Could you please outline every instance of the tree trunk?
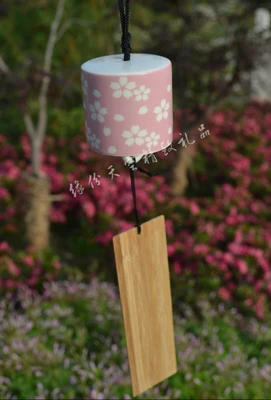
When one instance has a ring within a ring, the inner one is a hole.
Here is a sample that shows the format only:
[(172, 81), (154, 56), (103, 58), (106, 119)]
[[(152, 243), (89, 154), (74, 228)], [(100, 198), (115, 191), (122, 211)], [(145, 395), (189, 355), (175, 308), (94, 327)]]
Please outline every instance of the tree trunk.
[(173, 171), (173, 178), (172, 185), (173, 193), (176, 195), (182, 195), (185, 191), (188, 185), (188, 172), (192, 165), (193, 155), (195, 150), (194, 150), (192, 145), (188, 145), (188, 147), (187, 148), (183, 147), (179, 153), (178, 151), (178, 159)]
[(26, 230), (25, 234), (27, 242), (35, 251), (43, 251), (49, 247), (49, 237), (50, 215), (51, 204), (50, 187), (50, 180), (45, 176), (23, 175), (26, 183), (26, 196), (25, 230)]
[[(58, 31), (64, 10), (66, 0), (58, 0), (55, 16), (51, 24), (50, 31), (45, 52), (43, 72), (39, 94), (39, 111), (36, 125), (32, 119), (27, 106), (28, 100), (25, 101), (24, 118), (26, 129), (31, 141), (31, 153), (32, 175), (22, 174), (26, 183), (25, 220), (25, 234), (28, 244), (36, 251), (44, 251), (49, 245), (50, 212), (52, 197), (50, 194), (50, 180), (41, 173), (41, 166), (42, 146), (47, 126), (47, 103), (48, 91), (51, 79), (50, 75), (54, 48), (58, 39)], [(8, 77), (12, 77), (10, 70), (0, 55), (0, 70), (4, 72)]]
[(35, 136), (31, 141), (31, 151), (32, 169), (33, 175), (38, 176), (40, 175), (41, 165), (41, 156), (42, 154), (40, 140), (39, 142), (38, 137)]

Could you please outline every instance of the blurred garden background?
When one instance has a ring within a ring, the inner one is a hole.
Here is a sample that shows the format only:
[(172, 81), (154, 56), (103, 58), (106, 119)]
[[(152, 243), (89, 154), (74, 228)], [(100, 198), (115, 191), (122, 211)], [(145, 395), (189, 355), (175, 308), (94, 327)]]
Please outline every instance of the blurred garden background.
[[(128, 167), (118, 158), (97, 155), (88, 149), (85, 136), (80, 65), (89, 59), (120, 52), (121, 33), (117, 0), (1, 0), (0, 15), (0, 399), (132, 399), (129, 370), (112, 243), (112, 236), (135, 226)], [(158, 54), (169, 58), (173, 65), (174, 121), (174, 141), (171, 148), (140, 161), (139, 166), (162, 175), (150, 178), (136, 172), (136, 182), (139, 214), (143, 222), (161, 214), (165, 214), (172, 290), (178, 373), (144, 394), (139, 398), (162, 399), (271, 399), (271, 49), (270, 1), (248, 0), (204, 1), (199, 0), (131, 1), (130, 31), (132, 52)], [(82, 190), (70, 191), (70, 184), (80, 186)], [(114, 167), (114, 176), (109, 175), (109, 166)], [(204, 139), (202, 129), (210, 131)]]

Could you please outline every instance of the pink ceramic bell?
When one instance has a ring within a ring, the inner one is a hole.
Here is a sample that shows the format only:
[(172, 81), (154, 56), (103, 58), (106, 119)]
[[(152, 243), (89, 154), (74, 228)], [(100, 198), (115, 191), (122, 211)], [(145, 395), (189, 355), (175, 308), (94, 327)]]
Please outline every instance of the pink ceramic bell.
[(172, 100), (172, 69), (170, 60), (161, 56), (146, 54), (136, 54), (132, 53), (129, 61), (123, 61), (123, 54), (105, 56), (87, 61), (81, 66), (82, 76), (83, 98), (85, 113), (86, 137), (90, 148), (94, 151), (101, 154), (124, 157), (129, 156), (137, 156), (162, 150), (172, 143), (172, 127), (173, 123)]

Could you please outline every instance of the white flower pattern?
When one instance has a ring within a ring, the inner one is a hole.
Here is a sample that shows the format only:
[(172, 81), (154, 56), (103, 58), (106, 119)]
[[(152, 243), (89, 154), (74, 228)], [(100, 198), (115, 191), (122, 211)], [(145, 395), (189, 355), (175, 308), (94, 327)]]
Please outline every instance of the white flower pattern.
[(96, 97), (101, 97), (101, 93), (96, 89), (93, 90), (93, 95)]
[(155, 107), (154, 112), (156, 115), (157, 113), (156, 121), (160, 122), (163, 118), (166, 119), (168, 118), (169, 102), (166, 102), (166, 101), (164, 98), (161, 102), (160, 106)]
[(124, 116), (120, 114), (115, 114), (114, 116), (114, 120), (119, 122), (124, 121)]
[(125, 144), (128, 146), (130, 146), (134, 144), (140, 145), (141, 146), (144, 142), (143, 136), (144, 138), (147, 134), (147, 130), (140, 130), (140, 127), (137, 125), (133, 125), (135, 126), (132, 126), (130, 131), (123, 131), (122, 136), (126, 138)]
[(117, 150), (115, 146), (111, 146), (108, 148), (108, 152), (111, 154), (112, 154), (116, 153)]
[(104, 135), (107, 137), (111, 134), (111, 129), (109, 127), (105, 127), (103, 130)]
[(113, 97), (114, 97), (117, 99), (123, 96), (124, 97), (128, 99), (133, 96), (133, 92), (132, 91), (136, 86), (135, 82), (128, 82), (128, 80), (126, 76), (122, 76), (121, 78), (120, 76), (119, 82), (112, 82), (110, 86), (114, 91), (113, 93)]
[(145, 87), (145, 85), (141, 85), (139, 88), (139, 91), (138, 89), (134, 90), (134, 95), (136, 96), (135, 100), (137, 101), (144, 100), (148, 100), (148, 95), (151, 91), (150, 89)]
[(100, 143), (100, 139), (97, 138), (95, 134), (91, 134), (93, 135), (90, 135), (90, 139), (89, 139), (91, 147), (94, 148), (99, 149)]
[(152, 146), (156, 146), (158, 143), (158, 139), (160, 138), (160, 134), (156, 134), (155, 132), (151, 132), (149, 137), (148, 135), (147, 139), (146, 137), (145, 140), (147, 143), (147, 147), (150, 148)]
[(87, 140), (90, 140), (91, 132), (91, 128), (86, 125), (86, 134)]
[(139, 114), (142, 115), (146, 114), (148, 112), (148, 108), (145, 106), (141, 107), (139, 110)]
[(93, 105), (92, 103), (89, 107), (90, 111), (92, 112), (91, 117), (95, 122), (96, 118), (101, 123), (105, 121), (104, 115), (108, 114), (108, 110), (106, 108), (102, 108), (100, 103), (99, 101), (95, 101)]
[(84, 76), (84, 75), (82, 72), (81, 79), (83, 91), (86, 96), (87, 93), (88, 83)]
[[(136, 102), (147, 101), (152, 90), (144, 85), (137, 86), (136, 82), (130, 81), (129, 83), (129, 77), (121, 76), (118, 80), (118, 82), (111, 82), (110, 87), (113, 91), (113, 96), (116, 100), (122, 97), (126, 99), (134, 98)], [(122, 136), (125, 141), (125, 145), (129, 147), (135, 145), (141, 146), (145, 144), (148, 150), (145, 150), (149, 153), (152, 147), (158, 146), (160, 134), (155, 132), (148, 133), (147, 129), (141, 129), (139, 125), (133, 125), (130, 129), (122, 131)], [(92, 92), (94, 99), (92, 104), (87, 104), (83, 102), (85, 110), (88, 107), (90, 111), (91, 120), (103, 123), (105, 122), (105, 115), (110, 114), (110, 108), (102, 107), (101, 102), (101, 92), (97, 89), (93, 89)], [(156, 106), (153, 110), (157, 122), (161, 122), (163, 119), (167, 119), (169, 115), (170, 103), (166, 98), (162, 98), (160, 105)], [(101, 140), (94, 134), (92, 132), (91, 128), (86, 125), (86, 135), (88, 144), (94, 149), (100, 149)], [(82, 76), (82, 86), (84, 94), (86, 95), (89, 88), (88, 82), (83, 73)], [(142, 116), (148, 114), (148, 109), (145, 105), (138, 108), (138, 114)], [(125, 120), (124, 115), (118, 114), (113, 114), (112, 116), (113, 120), (121, 122)], [(114, 154), (118, 151), (114, 145), (107, 147), (108, 154)], [(102, 132), (106, 138), (112, 133), (110, 128), (104, 127)], [(172, 127), (168, 127), (168, 135), (172, 134)], [(166, 88), (168, 92), (172, 91), (169, 83)]]

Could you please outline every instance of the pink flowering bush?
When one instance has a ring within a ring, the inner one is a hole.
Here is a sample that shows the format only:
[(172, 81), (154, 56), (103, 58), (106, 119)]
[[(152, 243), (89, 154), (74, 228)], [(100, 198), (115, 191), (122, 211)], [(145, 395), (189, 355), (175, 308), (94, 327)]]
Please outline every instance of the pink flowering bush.
[(17, 292), (18, 289), (26, 285), (33, 290), (41, 289), (43, 285), (44, 279), (49, 281), (57, 278), (62, 265), (56, 254), (51, 251), (48, 251), (44, 253), (42, 258), (30, 250), (26, 252), (20, 251), (15, 253), (11, 248), (7, 242), (0, 242), (0, 262), (1, 270), (0, 287), (1, 291)]
[[(31, 286), (40, 287), (40, 279), (55, 279), (59, 277), (67, 276), (67, 267), (59, 268), (61, 264), (77, 266), (83, 270), (86, 279), (99, 271), (104, 272), (113, 262), (113, 250), (104, 251), (105, 246), (110, 246), (113, 235), (134, 227), (134, 214), (130, 183), (129, 170), (119, 158), (96, 156), (88, 149), (83, 130), (80, 135), (72, 139), (47, 137), (42, 156), (42, 169), (51, 179), (52, 194), (61, 194), (63, 200), (54, 202), (51, 211), (52, 233), (52, 257), (54, 252), (66, 262), (62, 262), (56, 257), (48, 262), (42, 257), (37, 258), (30, 249), (24, 249), (23, 232), (23, 204), (21, 197), (25, 189), (22, 172), (30, 170), (30, 146), (28, 137), (24, 134), (20, 140), (20, 147), (11, 146), (4, 135), (0, 135), (1, 146), (0, 151), (0, 180), (1, 184), (0, 195), (1, 210), (0, 218), (3, 229), (0, 242), (5, 247), (8, 242), (9, 252), (2, 256), (1, 267), (4, 273), (0, 284), (0, 288), (7, 289), (20, 286), (20, 281), (27, 283)], [(156, 205), (164, 203), (170, 190), (162, 177), (156, 177), (152, 179), (139, 175), (137, 179), (137, 189), (138, 211), (141, 216), (150, 215), (155, 216)], [(77, 180), (83, 188), (82, 194), (70, 191), (70, 185), (76, 186)], [(114, 170), (114, 176), (109, 175), (111, 164)], [(35, 266), (28, 265), (30, 259), (34, 262)], [(90, 181), (90, 177), (96, 176), (97, 180)], [(113, 273), (111, 267), (106, 275)], [(18, 250), (23, 256), (16, 256)]]
[[(271, 104), (251, 103), (241, 116), (231, 111), (221, 111), (213, 113), (205, 123), (206, 128), (210, 130), (210, 136), (197, 140), (198, 151), (195, 158), (196, 188), (191, 188), (186, 199), (174, 199), (178, 213), (173, 215), (174, 225), (177, 226), (180, 214), (186, 213), (186, 218), (182, 222), (182, 227), (176, 230), (176, 234), (169, 245), (173, 268), (178, 275), (188, 269), (193, 272), (195, 277), (201, 277), (203, 285), (216, 286), (222, 298), (253, 309), (259, 317), (263, 317), (265, 308), (268, 304), (271, 294), (271, 210), (270, 206), (271, 196)], [(195, 289), (200, 285), (195, 282)]]
[[(239, 307), (251, 310), (262, 318), (271, 295), (271, 143), (271, 104), (250, 103), (242, 114), (229, 110), (213, 112), (204, 123), (211, 135), (201, 140), (199, 131), (187, 133), (195, 142), (192, 146), (195, 156), (193, 160), (194, 178), (184, 197), (174, 197), (169, 186), (170, 168), (181, 148), (179, 126), (180, 111), (176, 113), (173, 149), (167, 156), (162, 152), (156, 154), (157, 162), (139, 163), (142, 167), (153, 172), (161, 172), (161, 176), (149, 178), (136, 171), (136, 180), (138, 211), (142, 222), (161, 214), (165, 214), (168, 243), (169, 260), (172, 273), (173, 294), (176, 300), (194, 301), (195, 293), (216, 289), (223, 300), (232, 302)], [(116, 280), (111, 237), (134, 226), (135, 222), (128, 167), (119, 158), (97, 155), (89, 151), (83, 130), (79, 135), (70, 139), (47, 136), (42, 158), (43, 170), (52, 181), (52, 194), (62, 194), (64, 200), (54, 202), (51, 213), (52, 231), (52, 251), (58, 254), (59, 261), (63, 266), (56, 271), (56, 275), (45, 274), (49, 267), (42, 259), (37, 269), (41, 268), (40, 277), (66, 276), (66, 264), (78, 268), (85, 277), (97, 275)], [(2, 286), (22, 279), (21, 269), (24, 261), (13, 256), (18, 250), (23, 251), (27, 263), (34, 257), (29, 249), (25, 252), (20, 241), (22, 234), (22, 209), (21, 194), (24, 190), (24, 184), (21, 178), (21, 171), (29, 169), (30, 146), (27, 136), (22, 136), (19, 149), (9, 143), (4, 135), (0, 135), (0, 221), (2, 228), (0, 242), (7, 242), (12, 251), (5, 256), (1, 269), (5, 270)], [(74, 195), (70, 190), (70, 183), (75, 188), (75, 180), (84, 188), (83, 193)]]

